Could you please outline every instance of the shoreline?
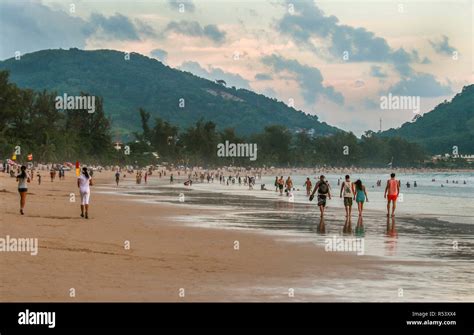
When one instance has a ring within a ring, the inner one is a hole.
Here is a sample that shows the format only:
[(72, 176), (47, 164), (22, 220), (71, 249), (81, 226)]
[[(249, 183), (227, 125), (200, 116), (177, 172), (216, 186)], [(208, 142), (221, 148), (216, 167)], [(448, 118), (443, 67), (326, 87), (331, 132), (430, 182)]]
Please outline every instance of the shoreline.
[[(78, 203), (69, 204), (69, 194), (72, 189), (76, 192), (74, 177), (68, 175), (65, 181), (43, 181), (41, 186), (31, 185), (24, 217), (17, 214), (18, 202), (14, 180), (0, 177), (1, 189), (6, 187), (9, 191), (0, 193), (2, 208), (4, 214), (1, 224), (4, 233), (14, 237), (37, 237), (39, 241), (39, 251), (37, 257), (19, 253), (0, 253), (0, 263), (4, 269), (0, 292), (0, 300), (9, 302), (32, 301), (268, 301), (322, 301), (324, 297), (311, 295), (288, 297), (288, 288), (293, 288), (298, 292), (298, 283), (304, 283), (308, 275), (325, 278), (333, 273), (349, 277), (353, 275), (348, 269), (371, 269), (377, 273), (381, 273), (380, 265), (374, 259), (347, 254), (330, 254), (311, 245), (298, 245), (251, 232), (193, 227), (172, 220), (172, 216), (186, 216), (209, 212), (157, 204), (153, 206), (128, 201), (120, 197), (108, 197), (92, 190), (90, 220), (80, 219)], [(111, 186), (112, 174), (104, 173), (95, 175), (96, 185)], [(130, 250), (125, 250), (123, 245), (126, 240), (130, 241)], [(179, 288), (185, 288), (185, 297), (179, 297)], [(75, 288), (76, 297), (70, 297), (70, 288)], [(239, 250), (234, 250), (234, 241), (239, 241)]]
[[(98, 188), (92, 187), (90, 220), (79, 218), (79, 205), (69, 203), (69, 193), (73, 190), (78, 197), (75, 177), (68, 174), (65, 181), (43, 181), (42, 186), (32, 185), (26, 207), (26, 216), (17, 214), (18, 196), (13, 178), (0, 176), (0, 189), (9, 189), (0, 195), (4, 216), (1, 220), (2, 231), (13, 237), (39, 237), (39, 253), (34, 257), (19, 253), (0, 253), (0, 263), (4, 269), (5, 280), (0, 283), (0, 301), (134, 301), (283, 301), (353, 301), (342, 296), (313, 287), (315, 282), (325, 283), (329, 286), (342, 278), (347, 281), (382, 281), (389, 273), (387, 266), (402, 267), (432, 266), (441, 262), (388, 259), (371, 255), (357, 256), (353, 253), (327, 252), (313, 241), (294, 241), (292, 236), (266, 234), (263, 230), (214, 227), (202, 227), (192, 219), (199, 216), (221, 217), (227, 210), (153, 202), (130, 201), (129, 195), (116, 193), (113, 197), (102, 190), (115, 188), (112, 173), (105, 171), (94, 175)], [(384, 292), (380, 301), (400, 301), (394, 287), (393, 292)], [(137, 190), (132, 177), (118, 189)], [(69, 297), (70, 288), (76, 289), (76, 297)], [(124, 241), (130, 241), (130, 250), (124, 250)], [(182, 287), (185, 293), (184, 298), (179, 295)], [(181, 222), (179, 218), (188, 218), (189, 222)], [(239, 249), (235, 251), (235, 241), (239, 242)], [(355, 301), (375, 301), (361, 298)], [(293, 289), (294, 296), (290, 296), (289, 289)]]

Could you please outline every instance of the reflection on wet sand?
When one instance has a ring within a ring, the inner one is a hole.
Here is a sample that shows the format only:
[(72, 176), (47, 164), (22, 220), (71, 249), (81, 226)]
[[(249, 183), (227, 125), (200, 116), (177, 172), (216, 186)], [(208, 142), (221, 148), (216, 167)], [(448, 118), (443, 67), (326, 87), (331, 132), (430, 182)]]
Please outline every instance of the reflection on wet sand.
[(365, 229), (363, 223), (363, 217), (360, 215), (358, 218), (357, 225), (355, 231), (356, 236), (360, 237), (364, 237), (365, 233)]
[(346, 216), (345, 222), (343, 228), (343, 234), (351, 234), (352, 232), (351, 222), (351, 218), (350, 216)]
[(327, 233), (326, 232), (324, 220), (324, 216), (322, 216), (321, 215), (319, 224), (318, 229), (318, 233), (323, 234)]
[(388, 255), (392, 256), (395, 255), (396, 251), (397, 244), (398, 234), (396, 226), (395, 218), (394, 216), (390, 217), (387, 216), (386, 227), (386, 235), (387, 239), (385, 241), (386, 250)]

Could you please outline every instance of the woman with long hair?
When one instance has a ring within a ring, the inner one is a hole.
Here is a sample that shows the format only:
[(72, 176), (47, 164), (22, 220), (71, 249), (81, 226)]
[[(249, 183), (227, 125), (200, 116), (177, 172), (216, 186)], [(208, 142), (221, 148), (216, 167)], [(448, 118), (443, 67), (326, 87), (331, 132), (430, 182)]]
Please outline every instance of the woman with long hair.
[(354, 183), (355, 185), (355, 190), (354, 201), (355, 199), (358, 206), (359, 216), (362, 216), (364, 202), (367, 200), (368, 203), (368, 198), (365, 186), (363, 185), (361, 180), (359, 179)]
[(18, 183), (18, 191), (20, 195), (20, 211), (21, 215), (25, 215), (23, 210), (25, 206), (26, 201), (27, 189), (27, 183), (31, 182), (30, 181), (30, 178), (26, 170), (26, 166), (21, 166), (21, 168), (20, 173), (16, 176), (16, 180)]
[[(81, 176), (78, 177), (77, 184), (80, 191), (81, 201), (81, 217), (86, 217), (84, 218), (88, 219), (88, 213), (90, 193), (90, 186), (94, 185), (93, 184), (92, 181), (92, 177), (89, 175), (87, 167), (83, 167)], [(85, 214), (84, 212), (85, 209)]]

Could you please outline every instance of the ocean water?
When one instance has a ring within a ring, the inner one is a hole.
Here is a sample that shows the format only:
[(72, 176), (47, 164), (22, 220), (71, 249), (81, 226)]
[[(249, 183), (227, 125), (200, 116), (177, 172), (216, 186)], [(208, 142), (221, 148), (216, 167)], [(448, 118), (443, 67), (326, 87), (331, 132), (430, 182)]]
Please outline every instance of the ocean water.
[[(366, 186), (370, 202), (366, 203), (362, 221), (358, 220), (356, 205), (350, 223), (346, 221), (343, 202), (339, 197), (338, 175), (325, 175), (332, 188), (333, 199), (329, 201), (323, 226), (315, 202), (309, 202), (303, 184), (307, 176), (298, 175), (292, 176), (296, 188), (291, 199), (274, 191), (274, 177), (267, 176), (258, 181), (253, 190), (249, 190), (247, 186), (235, 184), (227, 186), (218, 182), (210, 183), (194, 183), (192, 187), (186, 187), (180, 182), (170, 185), (152, 178), (147, 185), (130, 185), (122, 189), (124, 193), (136, 196), (148, 202), (164, 202), (188, 206), (196, 206), (219, 210), (222, 215), (184, 217), (179, 219), (189, 224), (221, 228), (252, 229), (282, 237), (295, 243), (310, 242), (323, 249), (331, 238), (364, 239), (363, 255), (357, 257), (375, 256), (387, 260), (387, 266), (377, 280), (359, 280), (357, 272), (351, 278), (330, 279), (308, 284), (303, 290), (310, 296), (324, 296), (330, 301), (474, 301), (474, 173), (397, 174), (402, 183), (403, 202), (399, 202), (395, 218), (386, 218), (386, 203), (383, 197), (386, 176), (375, 174), (361, 174), (352, 176), (353, 181), (360, 178)], [(377, 179), (382, 179), (382, 187), (375, 187)], [(260, 183), (266, 184), (267, 191), (260, 190)], [(404, 185), (408, 180), (412, 186), (408, 188)], [(415, 180), (418, 184), (417, 188), (412, 187)], [(313, 186), (316, 181), (312, 175)]]

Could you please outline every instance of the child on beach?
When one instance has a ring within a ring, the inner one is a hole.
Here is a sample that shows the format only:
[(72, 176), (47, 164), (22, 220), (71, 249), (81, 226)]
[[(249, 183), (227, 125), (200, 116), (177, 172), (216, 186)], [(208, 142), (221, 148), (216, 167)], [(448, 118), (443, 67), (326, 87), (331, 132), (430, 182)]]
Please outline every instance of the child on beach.
[[(90, 194), (90, 186), (92, 186), (93, 185), (91, 176), (89, 176), (88, 169), (85, 167), (83, 167), (81, 176), (78, 177), (77, 184), (80, 191), (81, 201), (81, 217), (86, 217), (84, 218), (88, 219), (88, 213)], [(85, 214), (84, 212), (85, 209)]]
[(319, 180), (316, 184), (312, 193), (310, 196), (309, 200), (312, 201), (314, 197), (314, 195), (318, 190), (318, 195), (317, 197), (318, 203), (317, 203), (320, 209), (321, 217), (323, 217), (326, 204), (326, 200), (327, 196), (331, 199), (331, 196), (329, 186), (325, 179), (324, 175), (321, 175)]
[(359, 179), (354, 183), (355, 185), (355, 192), (354, 199), (356, 202), (358, 206), (359, 217), (361, 217), (363, 212), (363, 206), (365, 201), (369, 202), (365, 186), (363, 185), (361, 180)]
[[(387, 199), (387, 216), (388, 217), (390, 213), (390, 204), (392, 201), (392, 217), (395, 217), (394, 213), (396, 208), (396, 203), (400, 188), (400, 183), (399, 181), (395, 179), (395, 173), (391, 173), (391, 177), (387, 182), (384, 194), (384, 198)], [(388, 194), (388, 198), (387, 198), (387, 194)]]
[(350, 177), (351, 176), (347, 175), (345, 177), (345, 181), (342, 183), (340, 191), (340, 195), (341, 199), (344, 193), (344, 204), (346, 213), (346, 217), (351, 217), (352, 206), (353, 202), (352, 200), (355, 195), (353, 183), (350, 181)]
[(21, 166), (21, 172), (16, 177), (16, 179), (18, 183), (18, 191), (20, 195), (20, 214), (24, 216), (24, 212), (23, 210), (25, 206), (26, 202), (27, 188), (27, 183), (31, 182), (30, 181), (30, 177), (26, 171), (26, 166)]

